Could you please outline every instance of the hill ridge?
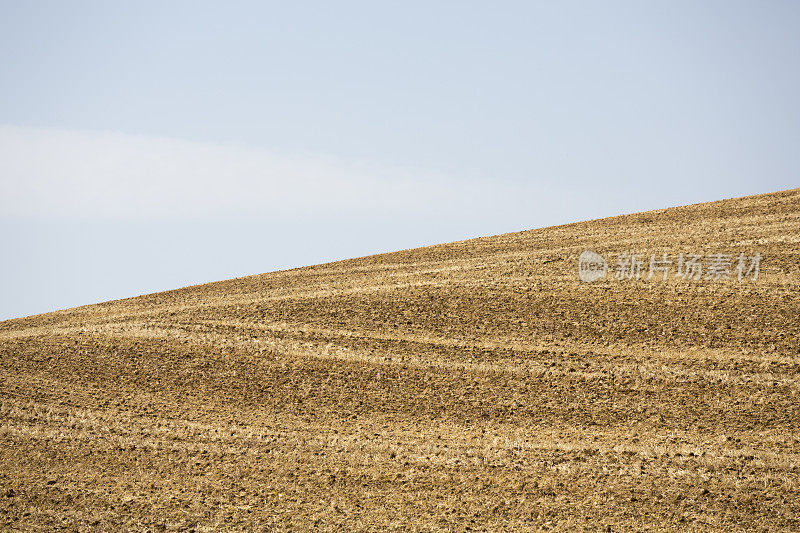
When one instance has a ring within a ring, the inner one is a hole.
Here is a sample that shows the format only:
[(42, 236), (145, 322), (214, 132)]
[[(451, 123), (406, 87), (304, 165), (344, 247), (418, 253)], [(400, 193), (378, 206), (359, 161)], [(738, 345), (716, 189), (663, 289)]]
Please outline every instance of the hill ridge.
[[(338, 529), (360, 523), (366, 529), (594, 530), (599, 529), (800, 530), (800, 269), (800, 188), (787, 191), (650, 211), (410, 249), (181, 288), (0, 323), (0, 496), (0, 526), (32, 529), (62, 527), (210, 529)], [(675, 275), (680, 253), (763, 255), (759, 278), (685, 279)], [(618, 279), (615, 259), (631, 251), (644, 258), (665, 253), (674, 260), (668, 278)], [(609, 275), (589, 284), (578, 279), (578, 256), (591, 249), (609, 261)]]

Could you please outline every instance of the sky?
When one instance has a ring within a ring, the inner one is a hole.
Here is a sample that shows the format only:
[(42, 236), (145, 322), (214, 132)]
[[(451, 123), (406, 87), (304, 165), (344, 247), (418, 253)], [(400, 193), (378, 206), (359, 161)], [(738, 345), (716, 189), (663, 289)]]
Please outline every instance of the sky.
[(395, 250), (659, 208), (794, 188), (800, 185), (800, 3), (787, 1), (519, 2), (160, 2), (0, 0), (0, 320), (224, 279)]

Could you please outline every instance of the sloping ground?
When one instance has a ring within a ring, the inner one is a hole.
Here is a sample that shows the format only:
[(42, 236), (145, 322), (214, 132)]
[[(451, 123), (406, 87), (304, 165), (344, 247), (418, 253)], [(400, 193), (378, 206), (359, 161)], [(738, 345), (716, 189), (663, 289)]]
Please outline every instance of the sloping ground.
[[(0, 527), (11, 528), (196, 529), (277, 529), (566, 530), (799, 530), (800, 516), (800, 189), (454, 243), (233, 280), (0, 323)], [(642, 255), (646, 277), (650, 254), (726, 253), (764, 256), (758, 280), (616, 279), (614, 256), (631, 251)], [(608, 278), (583, 284), (577, 276), (578, 255), (587, 248), (612, 259)]]

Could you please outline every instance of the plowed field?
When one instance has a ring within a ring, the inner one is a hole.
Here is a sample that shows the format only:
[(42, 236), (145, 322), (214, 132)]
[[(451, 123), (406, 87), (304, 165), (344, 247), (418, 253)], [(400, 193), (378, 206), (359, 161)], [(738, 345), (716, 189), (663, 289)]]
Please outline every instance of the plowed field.
[[(0, 528), (29, 530), (412, 530), (438, 531), (487, 530), (800, 530), (800, 189), (783, 192), (521, 232), (241, 278), (0, 323)], [(650, 254), (731, 254), (762, 255), (759, 278), (717, 280), (647, 277)], [(578, 255), (590, 249), (609, 259), (608, 277), (590, 284), (578, 279)], [(631, 251), (643, 259), (643, 279), (617, 280), (615, 256)]]

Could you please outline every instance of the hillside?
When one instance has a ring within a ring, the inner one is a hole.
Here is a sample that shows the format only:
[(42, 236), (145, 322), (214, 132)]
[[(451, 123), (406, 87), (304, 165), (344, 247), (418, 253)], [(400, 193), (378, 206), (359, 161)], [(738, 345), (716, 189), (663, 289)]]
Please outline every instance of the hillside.
[[(800, 521), (800, 188), (790, 191), (642, 213), (391, 253), (219, 282), (0, 323), (0, 527), (25, 529), (84, 528), (155, 530), (283, 529), (562, 530), (799, 530)], [(678, 255), (699, 254), (731, 254), (730, 278), (689, 280), (676, 277)], [(578, 256), (588, 249), (609, 260), (608, 276), (590, 284), (578, 278)], [(617, 254), (633, 252), (642, 260), (642, 279), (616, 279)], [(757, 279), (734, 273), (738, 254), (763, 257)], [(668, 279), (647, 276), (651, 253), (672, 259)]]

